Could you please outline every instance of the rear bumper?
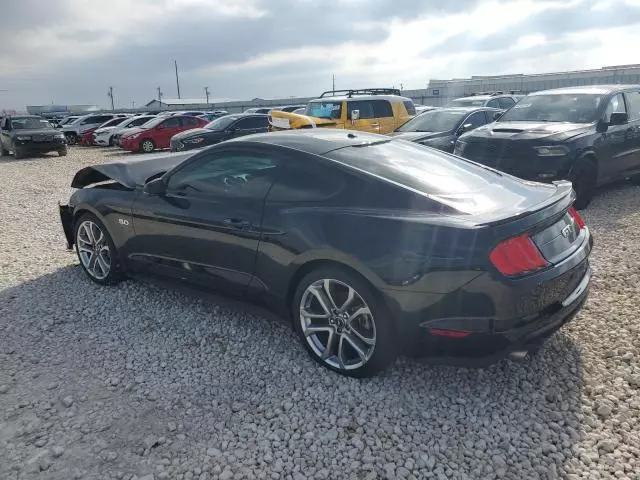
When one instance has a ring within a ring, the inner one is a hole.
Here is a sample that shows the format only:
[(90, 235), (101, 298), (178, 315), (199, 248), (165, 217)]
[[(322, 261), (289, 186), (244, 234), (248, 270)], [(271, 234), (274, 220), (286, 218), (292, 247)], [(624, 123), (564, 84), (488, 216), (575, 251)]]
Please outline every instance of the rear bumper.
[[(385, 297), (396, 322), (403, 346), (413, 355), (445, 363), (481, 366), (493, 363), (513, 351), (528, 349), (553, 333), (572, 318), (578, 312), (588, 296), (590, 273), (588, 258), (593, 242), (589, 233), (578, 250), (562, 262), (547, 270), (515, 280), (500, 278), (487, 272), (479, 273), (466, 284), (451, 292), (443, 294), (391, 291), (385, 290)], [(447, 275), (445, 271), (441, 284), (447, 282)]]

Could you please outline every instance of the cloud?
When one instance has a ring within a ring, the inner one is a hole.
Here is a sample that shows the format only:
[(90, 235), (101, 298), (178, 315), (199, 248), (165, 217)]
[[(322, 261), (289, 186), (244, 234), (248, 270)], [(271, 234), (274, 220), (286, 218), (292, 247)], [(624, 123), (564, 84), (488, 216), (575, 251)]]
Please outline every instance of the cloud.
[(430, 78), (596, 67), (614, 63), (640, 63), (640, 54), (634, 46), (640, 41), (640, 5), (634, 0), (451, 0), (441, 3), (410, 0), (339, 0), (320, 2), (313, 0), (209, 0), (60, 0), (53, 2), (22, 0), (4, 4), (0, 21), (0, 91), (0, 107), (23, 107), (27, 104), (58, 103), (86, 103), (107, 104), (106, 89), (114, 85), (117, 105), (145, 104), (160, 86), (167, 97), (175, 96), (174, 59), (178, 60), (183, 97), (203, 97), (203, 87), (208, 85), (215, 97), (240, 99), (314, 95), (330, 87), (331, 74), (336, 74), (337, 87), (387, 86), (424, 87)]

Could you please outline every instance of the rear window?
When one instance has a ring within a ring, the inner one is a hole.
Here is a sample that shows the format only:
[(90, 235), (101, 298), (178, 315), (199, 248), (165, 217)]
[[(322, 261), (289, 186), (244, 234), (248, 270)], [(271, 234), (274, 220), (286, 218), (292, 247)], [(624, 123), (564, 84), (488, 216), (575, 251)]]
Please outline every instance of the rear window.
[[(506, 204), (516, 204), (522, 201), (522, 190), (527, 188), (518, 180), (510, 180), (499, 173), (445, 153), (426, 148), (408, 141), (396, 140), (384, 140), (381, 142), (358, 147), (348, 147), (328, 152), (326, 156), (345, 165), (430, 196), (434, 200), (462, 212), (470, 214), (500, 210)], [(495, 194), (496, 187), (503, 189), (500, 195)], [(556, 187), (550, 186), (549, 190), (553, 191)]]
[(409, 115), (416, 115), (416, 111), (414, 103), (411, 101), (403, 101), (404, 107), (405, 105), (406, 110)]

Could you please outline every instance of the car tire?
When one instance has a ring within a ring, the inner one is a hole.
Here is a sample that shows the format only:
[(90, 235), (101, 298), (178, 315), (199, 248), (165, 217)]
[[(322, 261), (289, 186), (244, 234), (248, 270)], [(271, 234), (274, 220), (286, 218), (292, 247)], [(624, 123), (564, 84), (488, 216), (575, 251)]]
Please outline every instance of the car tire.
[(94, 215), (90, 213), (83, 213), (74, 224), (74, 241), (77, 256), (84, 271), (92, 281), (102, 285), (109, 285), (117, 283), (121, 278), (121, 274), (117, 256), (117, 251), (109, 232), (101, 221)]
[(343, 375), (360, 378), (372, 376), (384, 370), (396, 357), (396, 332), (391, 318), (380, 297), (366, 280), (357, 275), (339, 267), (323, 267), (309, 273), (299, 283), (293, 298), (292, 307), (294, 327), (304, 346), (313, 359), (325, 367)]
[(76, 134), (71, 132), (69, 133), (65, 133), (65, 135), (67, 142), (68, 145), (76, 145), (78, 142), (78, 138)]
[(155, 149), (155, 145), (152, 139), (145, 139), (140, 142), (140, 151), (143, 153), (152, 153)]
[(4, 156), (8, 156), (9, 155), (9, 151), (5, 149), (3, 145), (0, 142), (0, 157)]
[(62, 157), (62, 156), (66, 156), (68, 153), (68, 149), (66, 145), (65, 146), (58, 149), (57, 151), (58, 155)]
[(576, 162), (571, 170), (569, 177), (573, 184), (574, 191), (576, 192), (576, 199), (574, 203), (574, 207), (580, 210), (586, 208), (591, 201), (595, 193), (597, 178), (597, 168), (595, 162), (588, 158), (581, 158)]
[(114, 145), (114, 141), (113, 136), (110, 136), (108, 142), (108, 146), (111, 147)]
[(15, 148), (14, 146), (14, 158), (17, 159), (21, 159), (25, 157), (25, 153), (23, 150), (16, 146)]

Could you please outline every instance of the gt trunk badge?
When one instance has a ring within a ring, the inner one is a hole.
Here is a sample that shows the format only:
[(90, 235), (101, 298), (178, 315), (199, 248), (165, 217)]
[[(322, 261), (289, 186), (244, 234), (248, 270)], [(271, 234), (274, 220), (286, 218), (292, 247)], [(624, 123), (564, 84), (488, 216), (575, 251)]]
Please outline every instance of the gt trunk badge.
[(568, 238), (571, 232), (572, 228), (572, 226), (570, 225), (566, 225), (561, 231), (561, 233), (564, 238)]

